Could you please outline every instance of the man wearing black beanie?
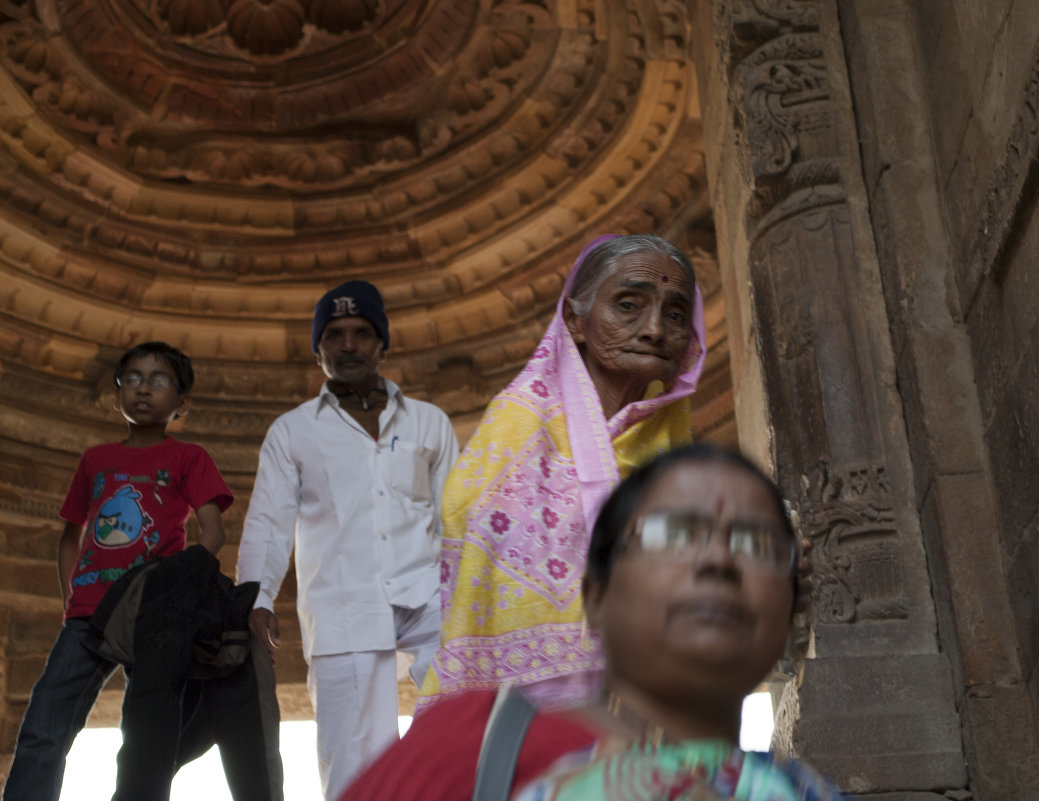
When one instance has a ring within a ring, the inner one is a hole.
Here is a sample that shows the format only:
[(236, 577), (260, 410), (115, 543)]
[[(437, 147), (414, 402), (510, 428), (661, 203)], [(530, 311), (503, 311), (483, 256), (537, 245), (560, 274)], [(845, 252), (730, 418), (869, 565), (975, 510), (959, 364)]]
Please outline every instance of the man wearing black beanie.
[(430, 404), (403, 396), (398, 385), (378, 374), (391, 340), (381, 293), (367, 281), (350, 281), (326, 293), (315, 305), (311, 343), (326, 380), (319, 395), (275, 420), (261, 447), (259, 466), (240, 545), (237, 581), (259, 581), (260, 591), (249, 622), (274, 659), (280, 640), (274, 604), (295, 544), (298, 608), (310, 692), (318, 728), (318, 764), (325, 799), (335, 800), (359, 770), (397, 736), (396, 650), (415, 655), (411, 676), (420, 685), (438, 643), (440, 620), (439, 585), (440, 503), (444, 481), (458, 454), (458, 443), (446, 414)]

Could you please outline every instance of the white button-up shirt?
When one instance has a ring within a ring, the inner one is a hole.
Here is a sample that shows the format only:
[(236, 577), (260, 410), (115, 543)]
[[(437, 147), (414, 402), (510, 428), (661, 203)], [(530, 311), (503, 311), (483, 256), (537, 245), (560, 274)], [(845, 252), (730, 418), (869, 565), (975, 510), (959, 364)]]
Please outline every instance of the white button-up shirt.
[(392, 606), (416, 608), (439, 599), (440, 505), (445, 478), (458, 456), (458, 442), (447, 416), (434, 405), (403, 396), (397, 384), (384, 379), (389, 401), (379, 417), (379, 438), (377, 442), (344, 410), (326, 385), (317, 397), (278, 417), (270, 428), (261, 447), (258, 470), (239, 549), (236, 579), (261, 583), (255, 607), (272, 608), (296, 546), (297, 604), (305, 657), (365, 650), (391, 650), (397, 646)]

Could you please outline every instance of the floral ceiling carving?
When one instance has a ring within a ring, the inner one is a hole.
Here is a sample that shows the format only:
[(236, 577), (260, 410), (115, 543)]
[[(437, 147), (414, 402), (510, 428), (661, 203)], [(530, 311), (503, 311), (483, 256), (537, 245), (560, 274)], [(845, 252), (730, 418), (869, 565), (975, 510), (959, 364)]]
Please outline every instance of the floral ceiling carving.
[[(607, 231), (656, 231), (677, 241), (694, 256), (707, 302), (713, 348), (697, 427), (733, 436), (725, 338), (686, 4), (675, 0), (194, 0), (0, 0), (0, 243), (0, 404), (19, 411), (18, 429), (0, 433), (18, 439), (35, 420), (64, 419), (37, 436), (36, 445), (65, 451), (102, 421), (109, 425), (107, 373), (113, 358), (134, 341), (162, 337), (186, 349), (199, 365), (190, 432), (217, 432), (241, 443), (243, 468), (270, 415), (310, 395), (320, 378), (309, 350), (309, 321), (314, 299), (335, 282), (362, 277), (378, 283), (388, 302), (394, 345), (387, 371), (411, 393), (439, 402), (458, 419), (471, 419), (524, 362), (548, 322), (568, 264), (588, 238)], [(86, 388), (98, 400), (71, 417), (57, 397), (76, 397)]]

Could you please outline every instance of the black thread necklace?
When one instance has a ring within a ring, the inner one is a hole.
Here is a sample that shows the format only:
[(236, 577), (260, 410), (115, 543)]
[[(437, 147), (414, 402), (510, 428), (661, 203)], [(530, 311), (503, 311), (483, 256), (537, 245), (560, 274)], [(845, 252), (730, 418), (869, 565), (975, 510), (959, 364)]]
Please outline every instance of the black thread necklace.
[[(363, 411), (368, 411), (374, 406), (379, 404), (387, 395), (386, 390), (379, 387), (375, 387), (363, 395), (351, 388), (340, 392), (333, 392), (341, 402), (357, 402)], [(371, 397), (374, 392), (378, 395), (373, 401)]]

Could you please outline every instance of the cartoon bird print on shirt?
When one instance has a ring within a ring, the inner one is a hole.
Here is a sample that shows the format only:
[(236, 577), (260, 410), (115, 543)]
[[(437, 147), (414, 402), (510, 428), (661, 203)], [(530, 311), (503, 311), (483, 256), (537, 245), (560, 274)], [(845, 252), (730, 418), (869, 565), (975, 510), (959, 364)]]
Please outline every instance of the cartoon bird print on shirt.
[(151, 526), (153, 521), (142, 509), (137, 499), (142, 496), (132, 485), (125, 485), (117, 490), (114, 495), (103, 504), (99, 510), (94, 529), (94, 541), (104, 547), (119, 547), (135, 541), (145, 529)]

